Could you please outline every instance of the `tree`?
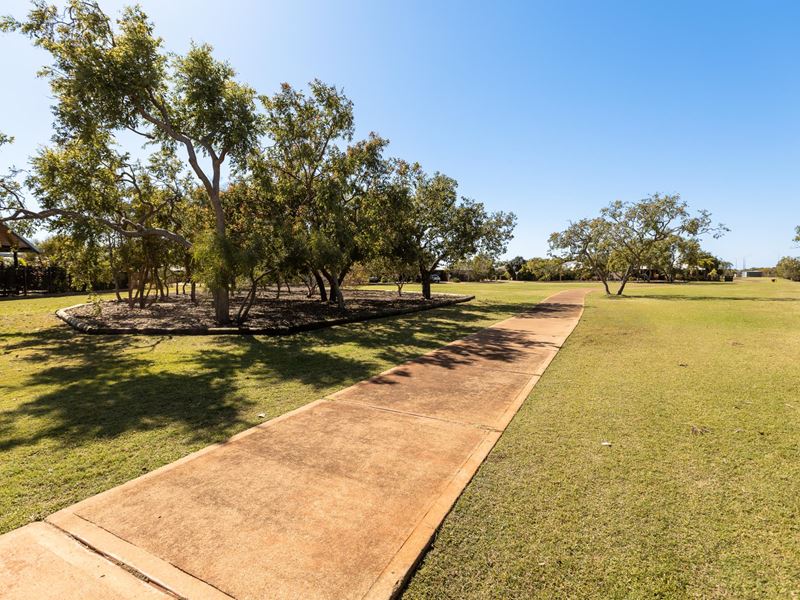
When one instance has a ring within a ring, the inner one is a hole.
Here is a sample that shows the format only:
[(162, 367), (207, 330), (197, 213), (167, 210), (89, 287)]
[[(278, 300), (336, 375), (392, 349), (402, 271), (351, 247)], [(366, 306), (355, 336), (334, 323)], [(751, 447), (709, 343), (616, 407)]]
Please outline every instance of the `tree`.
[(512, 237), (517, 217), (512, 213), (487, 213), (483, 204), (463, 197), (459, 201), (456, 180), (439, 173), (429, 177), (417, 163), (412, 165), (401, 161), (397, 167), (395, 184), (405, 191), (405, 202), (393, 217), (396, 221), (395, 229), (413, 250), (422, 284), (424, 298), (431, 298), (430, 276), (443, 262), (452, 263), (472, 255), (481, 254), (494, 259), (505, 251), (508, 242)]
[(303, 240), (306, 268), (313, 273), (322, 299), (327, 300), (324, 279), (328, 282), (331, 300), (345, 308), (341, 286), (351, 266), (357, 261), (368, 260), (373, 254), (382, 229), (379, 225), (388, 216), (383, 203), (391, 166), (381, 155), (388, 142), (373, 133), (367, 139), (342, 147), (352, 140), (354, 128), (352, 104), (340, 90), (316, 80), (311, 82), (308, 96), (286, 84), (273, 97), (262, 99), (267, 112), (266, 130), (273, 143), (261, 155), (252, 160), (257, 179), (265, 192), (272, 190), (288, 218), (293, 221), (294, 235)]
[(550, 281), (559, 279), (562, 272), (562, 260), (554, 258), (543, 258), (535, 257), (526, 261), (519, 273), (519, 278), (523, 280), (534, 281)]
[(786, 256), (782, 258), (777, 264), (776, 271), (777, 276), (794, 281), (800, 281), (800, 258)]
[(703, 234), (710, 233), (718, 237), (728, 230), (722, 225), (712, 226), (710, 212), (701, 209), (697, 214), (691, 214), (687, 203), (681, 199), (679, 195), (662, 195), (657, 193), (637, 202), (629, 202), (615, 201), (601, 211), (601, 216), (611, 224), (609, 231), (618, 258), (623, 264), (623, 272), (617, 295), (621, 295), (629, 279), (635, 271), (656, 260), (665, 243), (676, 243), (677, 239), (688, 240), (695, 240)]
[(610, 294), (608, 282), (617, 259), (611, 234), (611, 224), (603, 218), (581, 219), (582, 220), (570, 224), (568, 228), (561, 232), (554, 233), (549, 237), (550, 254), (564, 262), (572, 262), (590, 271), (597, 279), (603, 283), (606, 294)]
[[(241, 163), (257, 144), (263, 125), (256, 110), (254, 90), (237, 82), (231, 66), (213, 58), (211, 46), (194, 44), (186, 55), (170, 57), (162, 48), (162, 40), (153, 34), (153, 25), (139, 7), (126, 8), (115, 25), (93, 0), (69, 0), (64, 10), (37, 0), (25, 21), (19, 21), (7, 16), (2, 21), (2, 30), (17, 30), (30, 37), (35, 45), (49, 52), (54, 62), (42, 72), (49, 79), (55, 99), (56, 141), (61, 143), (88, 138), (111, 145), (119, 140), (118, 133), (129, 130), (166, 149), (182, 148), (192, 172), (203, 187), (219, 248), (226, 245), (227, 228), (221, 193), (222, 166), (229, 157), (235, 163)], [(128, 237), (158, 237), (176, 240), (169, 231), (156, 228), (130, 227), (131, 223), (103, 220), (103, 224)], [(214, 291), (217, 322), (224, 323), (229, 320), (229, 277), (223, 272)], [(58, 216), (91, 221), (91, 212), (81, 208), (70, 214), (61, 212)], [(15, 217), (45, 219), (55, 215), (51, 212), (28, 211)], [(222, 261), (219, 267), (226, 271), (231, 267)]]
[(413, 281), (418, 272), (417, 264), (400, 255), (385, 254), (377, 257), (368, 262), (367, 266), (369, 273), (379, 276), (382, 280), (389, 279), (394, 283), (397, 288), (398, 296), (402, 296), (402, 290), (406, 283)]
[(522, 268), (526, 261), (522, 256), (517, 256), (505, 262), (504, 266), (507, 272), (512, 280), (517, 280), (519, 272)]
[(484, 254), (479, 253), (475, 255), (455, 262), (449, 268), (450, 273), (457, 276), (464, 281), (480, 281), (493, 278), (495, 274), (495, 262), (493, 258)]

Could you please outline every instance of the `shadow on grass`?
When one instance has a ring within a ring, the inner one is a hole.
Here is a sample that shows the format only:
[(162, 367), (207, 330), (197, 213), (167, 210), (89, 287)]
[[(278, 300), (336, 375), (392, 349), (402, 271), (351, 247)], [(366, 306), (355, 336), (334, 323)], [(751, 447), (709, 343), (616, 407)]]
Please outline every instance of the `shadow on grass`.
[[(53, 439), (67, 448), (88, 440), (111, 439), (130, 431), (156, 429), (177, 424), (184, 425), (194, 443), (211, 443), (225, 438), (250, 423), (243, 417), (259, 400), (239, 390), (242, 375), (271, 386), (275, 381), (303, 383), (314, 391), (309, 401), (328, 391), (370, 377), (388, 364), (400, 363), (482, 329), (488, 320), (521, 311), (518, 304), (463, 304), (410, 315), (383, 319), (283, 338), (248, 336), (207, 338), (207, 345), (190, 350), (162, 369), (152, 354), (169, 336), (82, 336), (62, 326), (36, 331), (0, 334), (0, 347), (5, 353), (20, 354), (16, 360), (28, 361), (42, 366), (19, 385), (0, 385), (0, 394), (19, 393), (19, 386), (50, 386), (50, 390), (0, 414), (0, 451)], [(494, 340), (483, 351), (497, 355), (514, 353), (514, 340)], [(39, 420), (32, 435), (11, 435), (21, 419), (27, 418)], [(341, 351), (352, 345), (354, 352)]]

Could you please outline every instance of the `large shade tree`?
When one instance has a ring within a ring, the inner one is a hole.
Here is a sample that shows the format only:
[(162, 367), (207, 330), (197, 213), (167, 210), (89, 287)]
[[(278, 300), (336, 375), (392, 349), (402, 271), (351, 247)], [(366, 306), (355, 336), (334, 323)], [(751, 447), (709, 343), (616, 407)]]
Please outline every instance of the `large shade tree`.
[(710, 234), (717, 237), (723, 234), (726, 229), (723, 225), (713, 225), (709, 211), (703, 210), (692, 213), (687, 204), (678, 194), (670, 195), (656, 193), (636, 202), (615, 201), (601, 211), (602, 216), (611, 224), (610, 234), (620, 261), (624, 267), (617, 295), (622, 295), (628, 281), (635, 271), (658, 261), (665, 245), (682, 243), (686, 250), (686, 241), (697, 240), (701, 235)]
[(352, 104), (339, 89), (313, 80), (306, 95), (286, 84), (274, 96), (262, 99), (266, 110), (266, 130), (270, 143), (263, 153), (250, 159), (254, 177), (265, 196), (271, 194), (280, 206), (294, 237), (303, 241), (297, 246), (307, 270), (315, 276), (322, 299), (327, 299), (326, 282), (330, 292), (330, 299), (344, 307), (341, 285), (355, 261), (367, 261), (376, 252), (385, 222), (389, 215), (388, 196), (391, 163), (382, 156), (388, 141), (373, 133), (366, 139), (353, 142), (354, 125)]
[[(166, 149), (179, 148), (205, 193), (205, 202), (212, 219), (214, 233), (220, 246), (226, 245), (227, 227), (221, 192), (223, 166), (227, 160), (241, 162), (257, 144), (263, 125), (256, 109), (256, 93), (249, 87), (237, 82), (231, 66), (214, 58), (210, 45), (195, 45), (183, 56), (170, 56), (164, 51), (161, 39), (155, 35), (153, 25), (139, 7), (126, 8), (115, 23), (94, 1), (70, 0), (64, 9), (37, 0), (26, 19), (3, 18), (2, 29), (21, 31), (52, 56), (52, 63), (41, 72), (49, 79), (55, 99), (56, 140), (60, 143), (90, 138), (94, 144), (110, 146), (122, 140), (120, 133), (128, 130)], [(217, 321), (223, 323), (229, 320), (229, 278), (224, 274), (216, 279), (221, 284), (214, 290)], [(170, 237), (166, 232), (144, 227), (130, 227), (130, 223), (114, 222), (112, 226), (124, 235)], [(74, 213), (63, 217), (88, 219), (94, 217), (90, 207), (78, 206)], [(16, 217), (45, 218), (51, 215), (30, 212)]]

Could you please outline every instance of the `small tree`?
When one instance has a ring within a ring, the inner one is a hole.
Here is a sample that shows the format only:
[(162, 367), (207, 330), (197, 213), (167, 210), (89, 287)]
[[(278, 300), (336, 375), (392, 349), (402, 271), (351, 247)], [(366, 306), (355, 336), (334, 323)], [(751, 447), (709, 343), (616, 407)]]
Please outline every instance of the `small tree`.
[(504, 266), (507, 272), (512, 280), (517, 280), (519, 271), (521, 270), (525, 263), (525, 259), (521, 256), (517, 256), (505, 262)]
[(398, 296), (401, 297), (403, 289), (406, 283), (413, 281), (418, 272), (418, 268), (415, 263), (402, 256), (383, 255), (372, 260), (367, 264), (369, 272), (378, 276), (382, 279), (389, 279), (394, 283), (397, 288)]
[(405, 204), (396, 214), (397, 230), (413, 249), (421, 280), (424, 297), (429, 299), (431, 295), (431, 275), (443, 262), (453, 263), (468, 256), (481, 253), (493, 259), (504, 252), (508, 242), (512, 238), (516, 219), (513, 213), (487, 213), (483, 204), (463, 197), (459, 200), (456, 181), (438, 172), (431, 176), (424, 173), (418, 164), (411, 165), (402, 161), (398, 163), (396, 185), (405, 190)]
[(572, 262), (590, 271), (604, 286), (606, 294), (611, 293), (608, 285), (608, 281), (617, 258), (615, 251), (609, 222), (601, 218), (585, 219), (570, 224), (568, 228), (561, 232), (554, 233), (549, 237), (550, 254), (564, 262)]
[(712, 226), (710, 212), (703, 210), (691, 215), (687, 203), (681, 199), (679, 195), (662, 195), (657, 193), (637, 202), (629, 202), (615, 201), (601, 211), (602, 217), (610, 224), (609, 233), (615, 253), (623, 268), (621, 282), (616, 294), (621, 296), (627, 283), (634, 272), (651, 262), (656, 261), (665, 244), (674, 244), (682, 240), (695, 240), (703, 234), (712, 233), (716, 238), (728, 230), (722, 225)]

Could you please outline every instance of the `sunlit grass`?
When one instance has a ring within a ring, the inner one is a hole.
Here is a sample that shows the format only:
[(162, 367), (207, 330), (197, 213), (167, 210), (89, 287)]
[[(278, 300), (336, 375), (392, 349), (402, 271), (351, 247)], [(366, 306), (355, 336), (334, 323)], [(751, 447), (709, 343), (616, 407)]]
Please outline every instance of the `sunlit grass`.
[(800, 283), (763, 280), (730, 284), (634, 285), (625, 299), (589, 295), (583, 319), (455, 507), (407, 591), (405, 598), (800, 598)]

